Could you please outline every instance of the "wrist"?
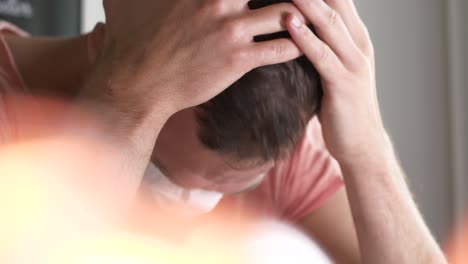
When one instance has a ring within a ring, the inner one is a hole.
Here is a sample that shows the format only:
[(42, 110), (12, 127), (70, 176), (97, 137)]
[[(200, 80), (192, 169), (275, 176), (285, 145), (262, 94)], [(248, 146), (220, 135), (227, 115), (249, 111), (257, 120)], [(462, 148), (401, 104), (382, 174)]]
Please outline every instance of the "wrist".
[(136, 129), (144, 123), (149, 122), (157, 122), (165, 121), (177, 111), (177, 102), (164, 92), (169, 90), (170, 84), (160, 84), (155, 78), (150, 82), (146, 81), (140, 74), (136, 74), (134, 69), (124, 66), (115, 66), (118, 65), (132, 65), (123, 61), (117, 62), (110, 56), (104, 56), (95, 65), (89, 75), (84, 87), (79, 95), (78, 100), (91, 107), (97, 114), (102, 115), (113, 125), (120, 125), (124, 131)]
[(337, 157), (337, 161), (338, 161), (343, 170), (352, 171), (379, 171), (386, 170), (386, 168), (393, 167), (395, 163), (399, 163), (398, 162), (396, 155), (394, 151), (393, 145), (387, 133), (383, 132), (380, 138), (379, 136), (377, 140), (369, 140), (365, 146), (356, 150), (348, 152), (348, 154)]

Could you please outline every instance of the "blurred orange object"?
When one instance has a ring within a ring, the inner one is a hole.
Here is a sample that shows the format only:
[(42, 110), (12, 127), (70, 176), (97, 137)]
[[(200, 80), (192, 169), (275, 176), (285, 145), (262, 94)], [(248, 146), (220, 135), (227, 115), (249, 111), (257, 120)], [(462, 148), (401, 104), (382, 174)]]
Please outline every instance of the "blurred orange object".
[[(8, 146), (0, 149), (0, 214), (3, 218), (0, 222), (0, 262), (9, 264), (26, 263), (81, 264), (107, 263), (132, 264), (158, 263), (163, 264), (218, 264), (246, 264), (307, 263), (330, 263), (320, 249), (305, 235), (291, 227), (280, 223), (258, 221), (247, 216), (245, 220), (231, 215), (227, 212), (204, 218), (202, 222), (194, 221), (182, 221), (167, 212), (162, 212), (140, 200), (132, 214), (138, 221), (134, 224), (149, 223), (144, 233), (130, 231), (126, 228), (120, 228), (118, 219), (113, 223), (113, 217), (100, 210), (111, 202), (121, 203), (121, 197), (125, 192), (113, 192), (116, 188), (107, 188), (111, 193), (99, 187), (102, 180), (116, 181), (111, 175), (106, 175), (106, 167), (114, 165), (106, 159), (97, 158), (90, 153), (100, 148), (98, 142), (88, 141), (78, 137), (50, 137)], [(88, 179), (95, 179), (91, 183)], [(97, 188), (91, 187), (97, 184)]]
[(27, 263), (76, 264), (113, 263), (205, 264), (230, 263), (256, 264), (297, 263), (330, 263), (319, 247), (304, 234), (285, 224), (254, 219), (248, 215), (234, 215), (228, 210), (200, 219), (180, 219), (177, 211), (162, 211), (151, 202), (139, 197), (140, 180), (135, 177), (118, 177), (122, 159), (120, 145), (100, 132), (99, 123), (87, 112), (70, 106), (65, 102), (42, 101), (39, 108), (30, 98), (10, 97), (10, 103), (15, 104), (19, 118), (14, 130), (17, 138), (0, 145), (0, 263), (14, 264)]
[(454, 264), (468, 264), (468, 216), (463, 225), (459, 226), (453, 236), (452, 239), (448, 245), (446, 250), (449, 261), (449, 263)]

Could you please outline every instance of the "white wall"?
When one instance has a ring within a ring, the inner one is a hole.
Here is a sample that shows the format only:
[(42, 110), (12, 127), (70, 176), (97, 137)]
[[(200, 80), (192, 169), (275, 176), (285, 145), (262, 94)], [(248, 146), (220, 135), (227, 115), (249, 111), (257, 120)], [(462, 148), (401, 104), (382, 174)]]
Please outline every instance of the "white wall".
[(104, 12), (102, 5), (102, 0), (82, 0), (82, 10), (83, 14), (82, 27), (82, 32), (88, 32), (93, 29), (96, 23), (102, 21), (100, 22), (105, 21), (105, 17)]

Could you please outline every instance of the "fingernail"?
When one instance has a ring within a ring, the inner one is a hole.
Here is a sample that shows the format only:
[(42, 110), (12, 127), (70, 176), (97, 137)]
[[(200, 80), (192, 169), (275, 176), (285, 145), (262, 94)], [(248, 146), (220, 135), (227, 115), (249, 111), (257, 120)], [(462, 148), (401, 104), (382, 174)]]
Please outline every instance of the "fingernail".
[(291, 22), (292, 22), (292, 25), (298, 28), (302, 26), (302, 23), (298, 17), (294, 15)]

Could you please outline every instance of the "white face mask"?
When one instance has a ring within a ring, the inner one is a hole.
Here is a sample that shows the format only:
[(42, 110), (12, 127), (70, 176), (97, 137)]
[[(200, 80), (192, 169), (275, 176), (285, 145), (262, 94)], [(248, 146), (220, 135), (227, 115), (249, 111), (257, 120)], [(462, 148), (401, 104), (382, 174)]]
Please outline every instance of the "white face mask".
[(180, 208), (181, 214), (189, 217), (193, 217), (208, 213), (215, 209), (215, 208), (223, 197), (222, 193), (212, 191), (192, 189), (194, 190), (186, 189), (174, 183), (162, 173), (160, 169), (152, 163), (150, 163), (145, 174), (144, 180), (151, 192), (152, 197), (157, 204), (163, 208), (172, 207)]

